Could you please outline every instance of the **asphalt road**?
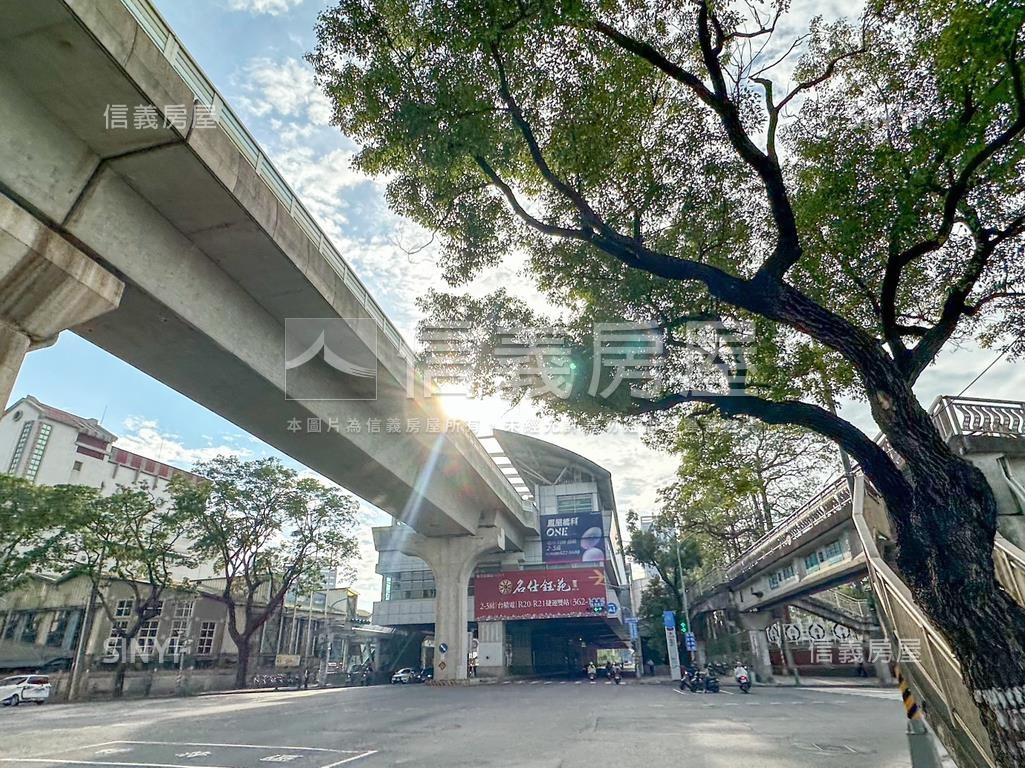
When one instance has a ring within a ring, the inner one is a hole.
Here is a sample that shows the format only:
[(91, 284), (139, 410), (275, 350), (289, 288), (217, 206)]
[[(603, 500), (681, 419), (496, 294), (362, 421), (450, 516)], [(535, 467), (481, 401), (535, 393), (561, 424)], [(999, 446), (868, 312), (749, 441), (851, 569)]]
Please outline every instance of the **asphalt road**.
[(464, 687), (390, 686), (61, 705), (51, 704), (0, 709), (0, 768), (269, 768), (276, 763), (295, 768), (376, 768), (380, 766), (534, 768), (686, 766), (690, 768), (869, 768), (909, 768), (901, 702), (896, 691), (858, 688), (826, 690), (759, 688), (748, 696), (726, 689), (719, 695), (682, 694), (669, 685), (589, 683), (585, 681)]

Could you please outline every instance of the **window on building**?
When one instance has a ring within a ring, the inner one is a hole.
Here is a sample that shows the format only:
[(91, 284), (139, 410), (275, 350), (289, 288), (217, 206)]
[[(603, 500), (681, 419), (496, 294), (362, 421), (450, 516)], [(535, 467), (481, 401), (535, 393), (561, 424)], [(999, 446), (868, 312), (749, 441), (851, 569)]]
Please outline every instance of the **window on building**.
[(576, 514), (593, 512), (592, 494), (587, 494), (572, 494), (557, 496), (556, 501), (556, 509), (558, 514)]
[(57, 612), (53, 615), (50, 627), (47, 634), (46, 645), (52, 647), (62, 647), (68, 624), (73, 614), (71, 610), (63, 610)]
[(216, 630), (216, 622), (209, 621), (205, 621), (201, 623), (196, 646), (196, 655), (208, 655), (212, 654)]
[(133, 605), (133, 599), (123, 599), (118, 601), (115, 607), (114, 616), (118, 618), (129, 617), (132, 615)]
[(19, 613), (9, 613), (6, 617), (6, 622), (4, 626), (4, 630), (2, 636), (4, 640), (13, 640), (17, 633), (17, 628), (23, 614)]
[(844, 552), (841, 542), (837, 540), (826, 547), (824, 551), (824, 556), (825, 560), (832, 563), (843, 559)]
[(812, 553), (804, 558), (805, 567), (807, 572), (813, 572), (819, 569), (820, 565), (818, 553)]
[(188, 631), (190, 623), (188, 619), (173, 619), (167, 646), (167, 655), (175, 660), (187, 644)]
[(136, 635), (136, 644), (141, 652), (148, 654), (154, 649), (156, 642), (159, 624), (159, 619), (151, 619), (141, 625)]
[(408, 571), (389, 575), (386, 579), (384, 593), (384, 600), (399, 599), (422, 599), (436, 596), (436, 587), (433, 572), (429, 571)]
[(37, 474), (52, 430), (52, 426), (48, 424), (41, 424), (35, 444), (30, 454), (26, 468), (25, 477), (31, 481), (35, 480)]
[(9, 464), (8, 471), (9, 474), (16, 473), (27, 443), (34, 422), (30, 421), (24, 424), (22, 428)]
[(174, 615), (174, 619), (178, 620), (192, 618), (194, 607), (194, 601), (188, 600), (179, 600), (175, 602)]
[(34, 612), (27, 612), (25, 616), (24, 622), (21, 634), (21, 642), (28, 643), (34, 643), (38, 633), (38, 623), (39, 615)]
[(123, 645), (123, 636), (128, 627), (128, 620), (114, 620), (111, 625), (110, 633), (105, 642), (105, 651), (104, 655), (108, 661), (113, 657), (118, 655)]

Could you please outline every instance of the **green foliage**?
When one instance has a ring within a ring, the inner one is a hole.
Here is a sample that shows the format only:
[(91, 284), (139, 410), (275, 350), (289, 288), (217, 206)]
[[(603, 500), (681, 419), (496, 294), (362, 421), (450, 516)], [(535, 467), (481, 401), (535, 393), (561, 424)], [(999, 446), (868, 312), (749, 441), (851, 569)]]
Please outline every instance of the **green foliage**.
[(723, 565), (733, 560), (752, 543), (797, 509), (839, 466), (835, 449), (824, 440), (803, 430), (787, 426), (771, 426), (752, 419), (724, 419), (712, 413), (692, 419), (682, 419), (675, 431), (662, 436), (664, 443), (680, 460), (676, 481), (660, 491), (662, 504), (660, 519), (663, 526), (684, 531), (699, 543), (705, 565)]
[(358, 542), (350, 533), (357, 519), (358, 503), (351, 496), (298, 473), (274, 459), (246, 461), (224, 456), (197, 464), (193, 469), (207, 481), (192, 489), (188, 503), (193, 551), (202, 558), (215, 562), (220, 577), (201, 586), (202, 593), (229, 606), (227, 628), (239, 649), (237, 685), (246, 685), (250, 637), (280, 608), (287, 592), (308, 593), (322, 587), (320, 569), (329, 566), (344, 566), (358, 551)]
[(308, 588), (319, 581), (319, 569), (345, 562), (357, 552), (357, 544), (350, 532), (356, 520), (358, 505), (355, 499), (312, 478), (304, 477), (272, 458), (244, 462), (234, 457), (219, 457), (199, 464), (193, 469), (208, 481), (193, 491), (194, 508), (191, 521), (195, 552), (214, 561), (222, 576), (234, 589), (267, 583), (273, 573), (279, 578), (275, 589), (282, 594), (293, 588)]
[(86, 516), (86, 511), (97, 496), (93, 490), (72, 486), (43, 487), (35, 485), (26, 479), (0, 473), (0, 595), (17, 588), (30, 573), (40, 571), (59, 571), (70, 548), (69, 535)]
[[(424, 305), (433, 319), (467, 318), (481, 341), (501, 321), (521, 322), (539, 334), (565, 326), (578, 380), (570, 398), (539, 395), (540, 407), (600, 428), (609, 418), (637, 412), (628, 395), (597, 402), (585, 393), (593, 323), (621, 320), (661, 323), (669, 348), (661, 369), (662, 396), (722, 382), (695, 369), (672, 330), (685, 318), (711, 318), (755, 335), (748, 356), (750, 390), (774, 398), (802, 398), (823, 404), (835, 397), (865, 397), (865, 371), (843, 340), (861, 334), (887, 346), (912, 381), (948, 337), (970, 334), (986, 343), (1013, 341), (1025, 318), (1025, 264), (1021, 247), (1024, 144), (1014, 118), (1022, 109), (1022, 4), (960, 0), (880, 0), (869, 4), (860, 22), (813, 20), (791, 56), (777, 61), (759, 48), (787, 50), (792, 40), (781, 38), (788, 3), (718, 3), (707, 5), (710, 25), (700, 3), (474, 0), (410, 4), (402, 0), (340, 0), (319, 17), (317, 48), (309, 57), (332, 104), (336, 123), (362, 146), (355, 164), (364, 172), (387, 176), (391, 206), (440, 236), (445, 277), (456, 287), (513, 255), (526, 257), (527, 273), (551, 304), (552, 313), (532, 311), (502, 292), (483, 300), (463, 294), (429, 296)], [(764, 285), (750, 284), (761, 264), (790, 248), (792, 286), (832, 315), (784, 306)], [(883, 277), (902, 250), (935, 240), (935, 244), (902, 266), (892, 299)], [(930, 327), (940, 328), (913, 363), (901, 360), (903, 345)], [(967, 279), (967, 298), (949, 330), (942, 320), (944, 303)], [(472, 367), (481, 392), (496, 387), (487, 349)], [(971, 280), (973, 252), (999, 232), (979, 276)], [(948, 198), (953, 199), (956, 227), (944, 221)], [(784, 191), (767, 188), (776, 168)], [(1002, 130), (1012, 139), (986, 148)], [(706, 54), (702, 33), (713, 37)]]
[(700, 550), (697, 541), (689, 536), (667, 527), (663, 521), (659, 520), (645, 530), (639, 526), (636, 513), (631, 511), (627, 518), (629, 538), (625, 551), (635, 563), (655, 569), (658, 579), (674, 597), (675, 602), (672, 608), (683, 614), (682, 582), (701, 565)]

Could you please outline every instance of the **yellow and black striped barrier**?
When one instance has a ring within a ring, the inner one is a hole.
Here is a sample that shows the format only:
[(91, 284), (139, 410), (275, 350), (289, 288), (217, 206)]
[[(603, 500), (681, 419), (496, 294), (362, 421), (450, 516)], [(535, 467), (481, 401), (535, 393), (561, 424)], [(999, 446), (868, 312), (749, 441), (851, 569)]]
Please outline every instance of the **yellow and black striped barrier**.
[(908, 720), (922, 720), (922, 713), (907, 682), (903, 676), (901, 669), (898, 664), (896, 669), (899, 687)]

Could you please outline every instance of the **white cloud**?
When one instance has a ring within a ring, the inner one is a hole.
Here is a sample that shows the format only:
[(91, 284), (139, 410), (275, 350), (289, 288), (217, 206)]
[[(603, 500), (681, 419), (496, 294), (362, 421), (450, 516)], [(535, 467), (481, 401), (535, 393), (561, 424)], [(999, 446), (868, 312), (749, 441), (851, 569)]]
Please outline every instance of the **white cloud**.
[(207, 440), (208, 445), (200, 448), (186, 446), (179, 435), (161, 431), (158, 421), (130, 415), (123, 423), (125, 429), (116, 442), (116, 447), (140, 454), (146, 457), (186, 469), (190, 469), (195, 462), (208, 460), (220, 455), (230, 455), (246, 458), (253, 457), (253, 451), (231, 444), (238, 440), (238, 435), (226, 435), (221, 437), (222, 445), (213, 444), (212, 438)]
[(282, 13), (286, 13), (295, 7), (300, 6), (303, 0), (230, 0), (229, 4), (229, 8), (234, 11), (242, 11), (251, 13), (255, 15), (278, 15)]
[(293, 119), (302, 124), (317, 126), (329, 126), (332, 112), (330, 102), (316, 85), (312, 69), (298, 58), (289, 58), (278, 60), (262, 57), (252, 59), (245, 64), (240, 77), (241, 96), (238, 100), (243, 110), (257, 117), (275, 116)]

